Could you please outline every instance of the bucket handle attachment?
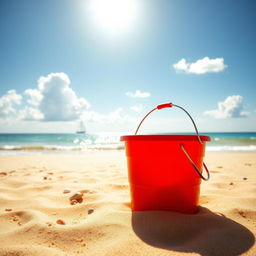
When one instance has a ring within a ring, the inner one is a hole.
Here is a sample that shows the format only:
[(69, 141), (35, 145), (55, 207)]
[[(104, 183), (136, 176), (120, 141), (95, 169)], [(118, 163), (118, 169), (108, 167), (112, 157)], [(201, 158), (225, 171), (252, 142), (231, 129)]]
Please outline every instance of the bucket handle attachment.
[[(160, 110), (164, 108), (168, 108), (175, 107), (179, 108), (185, 112), (189, 117), (192, 122), (194, 127), (200, 144), (204, 144), (203, 143), (199, 135), (199, 133), (196, 125), (191, 115), (182, 107), (178, 105), (171, 103), (167, 103), (159, 105), (146, 114), (139, 124), (135, 132), (135, 134), (136, 136), (140, 127), (144, 121), (150, 114), (156, 110)], [(203, 176), (198, 168), (191, 158), (188, 153), (185, 149), (183, 144), (180, 144), (180, 146), (182, 150), (191, 164), (194, 168), (197, 173), (200, 177), (201, 178), (206, 181), (209, 180), (210, 176), (209, 170), (208, 169), (205, 163), (203, 163), (203, 167), (204, 167), (207, 173), (207, 177), (206, 178)]]

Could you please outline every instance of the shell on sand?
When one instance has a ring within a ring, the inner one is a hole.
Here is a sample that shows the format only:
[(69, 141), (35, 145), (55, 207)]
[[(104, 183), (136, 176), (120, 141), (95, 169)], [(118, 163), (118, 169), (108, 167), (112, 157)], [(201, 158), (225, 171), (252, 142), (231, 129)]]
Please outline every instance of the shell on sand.
[(71, 191), (71, 189), (69, 188), (64, 188), (63, 191), (64, 194), (72, 192)]
[(74, 193), (69, 199), (72, 200), (77, 200), (82, 198), (83, 197), (83, 193), (79, 192)]

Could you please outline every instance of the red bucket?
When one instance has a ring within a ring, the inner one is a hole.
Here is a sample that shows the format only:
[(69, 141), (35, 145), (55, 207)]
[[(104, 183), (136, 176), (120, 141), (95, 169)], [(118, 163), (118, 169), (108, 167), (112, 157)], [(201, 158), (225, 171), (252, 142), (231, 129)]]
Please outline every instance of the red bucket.
[[(201, 179), (209, 180), (209, 172), (203, 161), (205, 150), (205, 142), (210, 141), (210, 137), (199, 135), (195, 124), (192, 118), (186, 110), (180, 106), (170, 103), (166, 103), (158, 106), (152, 110), (143, 118), (134, 135), (122, 136), (120, 141), (125, 141), (126, 152), (131, 195), (131, 206), (133, 211), (160, 210), (166, 210), (187, 213), (196, 213), (198, 210), (198, 205)], [(142, 123), (148, 115), (157, 109), (167, 108), (165, 107), (177, 107), (183, 110), (187, 113), (194, 125), (197, 135), (136, 135)], [(207, 173), (206, 179), (202, 174), (203, 165)]]

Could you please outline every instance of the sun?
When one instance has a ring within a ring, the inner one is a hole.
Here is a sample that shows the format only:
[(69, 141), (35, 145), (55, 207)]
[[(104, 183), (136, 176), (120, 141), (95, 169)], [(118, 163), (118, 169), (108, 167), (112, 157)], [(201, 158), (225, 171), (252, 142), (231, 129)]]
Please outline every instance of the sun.
[(131, 28), (135, 21), (137, 14), (137, 0), (91, 0), (89, 4), (89, 9), (91, 13), (93, 19), (96, 25), (100, 27), (107, 33), (113, 34), (125, 32)]

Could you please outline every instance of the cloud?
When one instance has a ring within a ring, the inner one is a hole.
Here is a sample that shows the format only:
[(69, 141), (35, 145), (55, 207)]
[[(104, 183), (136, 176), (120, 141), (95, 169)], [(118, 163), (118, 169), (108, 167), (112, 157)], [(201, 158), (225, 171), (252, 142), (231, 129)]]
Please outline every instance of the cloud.
[(29, 107), (25, 107), (25, 109), (20, 110), (19, 113), (19, 119), (27, 121), (40, 120), (44, 119), (44, 115), (41, 113), (39, 109)]
[(210, 116), (211, 116), (217, 119), (224, 119), (229, 118), (246, 117), (250, 113), (243, 111), (243, 97), (239, 95), (234, 95), (232, 96), (228, 96), (223, 102), (219, 102), (218, 105), (218, 109), (205, 111), (204, 114)]
[(81, 117), (81, 119), (85, 121), (89, 121), (97, 123), (114, 124), (118, 123), (122, 123), (126, 122), (133, 121), (133, 119), (127, 115), (124, 114), (122, 108), (117, 108), (117, 109), (107, 114), (101, 114), (97, 112), (93, 111), (85, 111)]
[(50, 121), (70, 121), (78, 119), (82, 113), (90, 107), (89, 103), (86, 99), (82, 98), (78, 98), (74, 90), (70, 86), (70, 80), (67, 74), (63, 73), (52, 73), (45, 76), (40, 77), (38, 81), (38, 89), (27, 89), (24, 93), (28, 98), (27, 102), (32, 105), (38, 107), (33, 109), (29, 108), (25, 109), (21, 114), (25, 119), (31, 119), (35, 116), (35, 120)]
[(143, 106), (142, 104), (138, 104), (138, 105), (131, 106), (130, 109), (134, 111), (139, 113), (140, 112), (142, 111), (144, 107)]
[(35, 89), (29, 89), (25, 90), (24, 94), (28, 96), (30, 98), (26, 101), (30, 104), (35, 106), (39, 106), (41, 101), (43, 98), (43, 96), (39, 90)]
[(15, 105), (19, 105), (21, 104), (22, 96), (18, 94), (17, 94), (15, 90), (9, 90), (6, 94), (1, 97), (0, 98), (0, 117), (6, 117), (10, 115), (11, 114), (16, 113)]
[(209, 57), (205, 57), (202, 59), (200, 59), (193, 63), (189, 63), (185, 61), (187, 60), (183, 58), (175, 64), (173, 64), (173, 68), (177, 71), (183, 72), (191, 74), (203, 74), (213, 72), (215, 73), (223, 71), (223, 70), (228, 66), (224, 64), (224, 58), (220, 58), (210, 59)]
[(150, 97), (151, 94), (148, 92), (141, 92), (140, 90), (136, 90), (133, 94), (133, 92), (126, 92), (126, 96), (134, 98), (145, 98)]

